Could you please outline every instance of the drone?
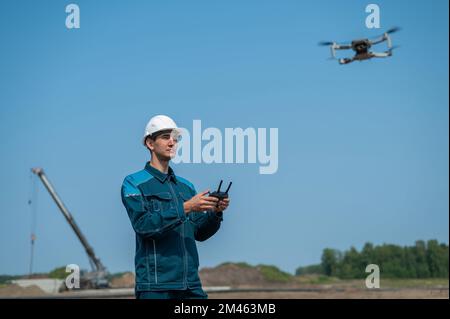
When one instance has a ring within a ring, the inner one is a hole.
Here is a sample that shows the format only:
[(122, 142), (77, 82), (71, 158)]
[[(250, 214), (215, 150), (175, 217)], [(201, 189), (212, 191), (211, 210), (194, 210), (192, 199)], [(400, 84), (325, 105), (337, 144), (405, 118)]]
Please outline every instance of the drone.
[[(349, 44), (339, 44), (335, 42), (320, 42), (319, 45), (326, 46), (330, 46), (331, 51), (332, 59), (336, 59), (336, 50), (343, 50), (352, 49), (355, 53), (354, 57), (348, 58), (342, 58), (338, 59), (339, 64), (348, 64), (356, 60), (360, 61), (367, 60), (373, 58), (386, 58), (392, 56), (392, 50), (397, 47), (393, 47), (391, 39), (389, 35), (400, 30), (400, 28), (396, 27), (388, 30), (383, 34), (371, 40), (367, 38), (354, 40)], [(374, 52), (369, 50), (372, 46), (383, 42), (387, 41), (388, 50), (383, 52)]]

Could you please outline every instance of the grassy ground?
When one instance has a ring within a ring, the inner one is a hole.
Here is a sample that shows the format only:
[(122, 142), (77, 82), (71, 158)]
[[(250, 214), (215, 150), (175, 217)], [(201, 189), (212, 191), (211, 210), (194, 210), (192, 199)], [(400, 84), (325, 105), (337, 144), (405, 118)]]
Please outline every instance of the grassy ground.
[(208, 293), (209, 299), (294, 299), (448, 299), (449, 295), (448, 290), (433, 290), (409, 288), (404, 288), (404, 289), (392, 291), (363, 289), (338, 291), (330, 290), (315, 292), (316, 291), (308, 292), (249, 292), (241, 293), (237, 292), (231, 293)]
[[(449, 278), (410, 279), (381, 278), (380, 278), (380, 288), (438, 288), (449, 287)], [(343, 280), (338, 278), (316, 275), (311, 275), (307, 276), (297, 276), (293, 278), (293, 281), (301, 285), (329, 285), (338, 287), (342, 286), (344, 287), (365, 288), (365, 280)]]
[(429, 279), (384, 279), (380, 280), (380, 286), (384, 287), (395, 288), (415, 288), (419, 287), (423, 288), (438, 287), (449, 287), (449, 278), (431, 278)]
[[(405, 299), (449, 299), (449, 281), (447, 278), (419, 279), (380, 279), (380, 289), (368, 289), (365, 285), (365, 280), (342, 280), (338, 278), (316, 275), (309, 275), (307, 276), (293, 276), (290, 281), (291, 285), (296, 288), (312, 288), (312, 291), (263, 291), (219, 293), (209, 293), (209, 298), (214, 299), (226, 299), (235, 298), (240, 299), (244, 298), (267, 299), (277, 298), (284, 299)], [(286, 288), (283, 284), (279, 288)]]

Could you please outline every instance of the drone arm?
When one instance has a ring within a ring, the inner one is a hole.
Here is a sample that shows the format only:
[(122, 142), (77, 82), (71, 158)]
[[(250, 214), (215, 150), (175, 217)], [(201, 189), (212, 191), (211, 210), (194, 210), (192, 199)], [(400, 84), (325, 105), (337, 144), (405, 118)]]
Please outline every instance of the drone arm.
[(333, 58), (336, 58), (335, 48), (335, 44), (334, 44), (330, 46), (331, 54)]
[(375, 45), (381, 43), (385, 41), (387, 41), (387, 45), (389, 49), (390, 47), (391, 49), (392, 45), (391, 39), (388, 33), (384, 33), (381, 37), (372, 41), (371, 42), (372, 45)]
[(386, 36), (387, 35), (384, 35), (379, 38), (369, 42), (372, 44), (373, 45), (378, 44), (383, 42), (387, 39)]
[(392, 56), (392, 52), (391, 51), (388, 51), (384, 52), (372, 52), (372, 57), (380, 58), (384, 58)]
[(334, 42), (330, 47), (332, 57), (335, 58), (336, 58), (336, 50), (340, 50), (351, 49), (351, 45), (338, 45), (338, 44)]
[(400, 30), (400, 28), (396, 27), (395, 27), (388, 30), (379, 38), (371, 42), (373, 44), (377, 44), (382, 42), (386, 40), (387, 40), (387, 44), (389, 49), (392, 48), (392, 44), (391, 39), (389, 35), (390, 34), (396, 32)]
[(352, 58), (342, 58), (340, 59), (339, 60), (339, 64), (347, 64), (352, 62), (355, 60)]
[(392, 48), (392, 44), (390, 36), (386, 33), (387, 43), (389, 49)]
[(341, 45), (335, 44), (333, 45), (334, 49), (341, 50), (351, 49), (353, 47), (350, 45)]

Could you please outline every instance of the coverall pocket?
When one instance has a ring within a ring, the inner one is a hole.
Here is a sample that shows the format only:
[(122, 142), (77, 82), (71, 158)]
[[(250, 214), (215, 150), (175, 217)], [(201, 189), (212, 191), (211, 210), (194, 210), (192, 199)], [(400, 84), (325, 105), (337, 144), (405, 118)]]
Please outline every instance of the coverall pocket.
[(173, 198), (170, 192), (158, 192), (160, 193), (144, 194), (144, 195), (148, 203), (149, 209), (155, 212), (157, 212), (167, 210), (173, 208), (174, 208)]

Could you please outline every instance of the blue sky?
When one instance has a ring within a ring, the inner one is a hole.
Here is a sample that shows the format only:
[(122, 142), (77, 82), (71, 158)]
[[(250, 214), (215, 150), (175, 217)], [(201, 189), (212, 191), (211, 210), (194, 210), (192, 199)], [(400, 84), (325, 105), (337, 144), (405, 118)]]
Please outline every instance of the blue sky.
[[(120, 186), (125, 176), (142, 168), (150, 156), (140, 142), (146, 121), (155, 114), (168, 114), (181, 126), (191, 129), (193, 119), (201, 119), (203, 127), (279, 128), (279, 169), (274, 175), (258, 175), (258, 164), (178, 164), (173, 166), (176, 173), (192, 181), (198, 190), (215, 187), (220, 179), (232, 180), (231, 203), (220, 231), (207, 242), (198, 243), (202, 268), (228, 261), (273, 264), (292, 273), (298, 266), (318, 263), (323, 249), (329, 247), (344, 250), (353, 246), (360, 249), (365, 242), (411, 245), (418, 239), (435, 239), (448, 243), (449, 234), (448, 61), (448, 1), (377, 1), (381, 10), (381, 29), (366, 29), (365, 24), (367, 1), (173, 1), (162, 3), (155, 1), (78, 1), (81, 13), (81, 29), (69, 30), (65, 27), (67, 1), (2, 1), (0, 5), (0, 139), (2, 147), (0, 173), (3, 183), (0, 194), (0, 274), (21, 274), (29, 271), (31, 210), (27, 203), (30, 192), (30, 167), (42, 167), (100, 258), (111, 272), (134, 270), (134, 234), (120, 199)], [(38, 190), (34, 272), (41, 272), (72, 263), (88, 269), (88, 262), (82, 247), (39, 181)], [(376, 36), (394, 25), (404, 29), (392, 36), (394, 43), (400, 45), (392, 58), (359, 62), (344, 66), (328, 60), (329, 50), (316, 44), (322, 40), (346, 41), (355, 38)]]

